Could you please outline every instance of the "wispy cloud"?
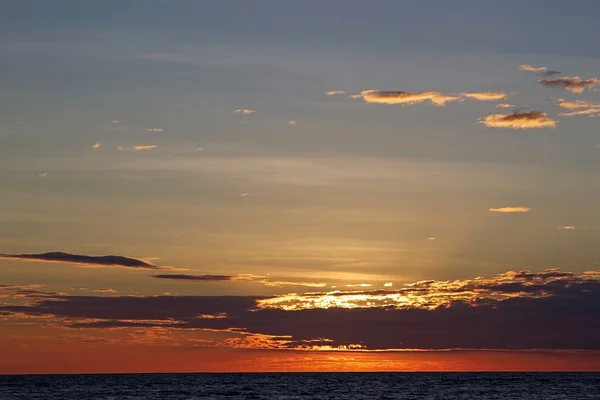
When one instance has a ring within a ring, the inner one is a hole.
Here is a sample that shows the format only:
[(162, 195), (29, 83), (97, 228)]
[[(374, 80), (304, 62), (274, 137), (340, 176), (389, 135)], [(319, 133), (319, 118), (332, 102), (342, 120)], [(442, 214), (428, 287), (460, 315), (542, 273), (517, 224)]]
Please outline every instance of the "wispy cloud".
[(519, 70), (523, 71), (532, 72), (548, 76), (555, 75), (560, 73), (559, 71), (551, 70), (544, 66), (540, 67), (535, 67), (531, 65), (527, 64), (525, 64), (518, 67), (516, 68)]
[(243, 109), (242, 108), (234, 110), (234, 113), (248, 115), (252, 114), (256, 112), (256, 110), (248, 109)]
[(596, 78), (583, 79), (579, 76), (571, 77), (566, 76), (561, 78), (549, 79), (542, 79), (537, 81), (544, 86), (553, 87), (561, 87), (568, 91), (573, 93), (580, 94), (589, 89), (599, 84), (600, 83), (600, 79)]
[(532, 208), (526, 207), (502, 207), (500, 208), (490, 208), (489, 210), (490, 212), (509, 213), (521, 213), (530, 212)]
[(111, 123), (116, 124), (120, 124), (120, 120), (111, 120)]
[(448, 94), (436, 91), (416, 92), (412, 93), (401, 91), (364, 90), (359, 94), (349, 96), (356, 99), (361, 98), (368, 103), (391, 104), (396, 104), (405, 105), (422, 103), (427, 101), (437, 106), (445, 106), (447, 102), (459, 101), (463, 101), (467, 99), (482, 101), (494, 101), (503, 100), (509, 97), (509, 94), (504, 92), (477, 92), (453, 94)]
[(326, 286), (326, 284), (318, 282), (297, 281), (275, 280), (269, 279), (265, 276), (249, 274), (227, 275), (214, 275), (210, 274), (204, 275), (174, 274), (159, 274), (155, 275), (151, 275), (152, 278), (177, 280), (182, 281), (210, 282), (235, 281), (254, 281), (269, 287), (292, 286), (298, 286), (313, 287), (317, 288)]
[(504, 103), (496, 105), (496, 108), (513, 108), (514, 106), (515, 105)]
[(156, 145), (133, 145), (135, 146), (128, 147), (120, 146), (116, 146), (117, 150), (122, 151), (126, 151), (130, 150), (135, 151), (147, 151), (152, 150), (158, 148), (158, 146)]
[(343, 95), (347, 93), (345, 91), (337, 90), (332, 90), (334, 91), (329, 91), (325, 93), (325, 94), (329, 96), (338, 95)]
[(136, 145), (132, 147), (132, 150), (139, 151), (143, 151), (156, 149), (159, 146), (155, 145)]
[(144, 131), (151, 132), (163, 132), (163, 128), (145, 128)]
[(103, 289), (99, 289), (93, 290), (93, 292), (100, 293), (109, 293), (113, 294), (118, 292), (117, 290), (109, 288), (101, 288)]
[(405, 105), (422, 103), (428, 101), (437, 106), (444, 106), (449, 102), (462, 100), (462, 96), (449, 95), (434, 91), (420, 92), (416, 92), (412, 93), (401, 91), (364, 90), (359, 94), (351, 96), (354, 98), (361, 98), (368, 103), (391, 104), (396, 104)]
[(180, 280), (189, 281), (227, 281), (232, 280), (236, 277), (232, 275), (199, 275), (177, 274), (159, 274), (155, 275), (151, 275), (150, 277), (160, 279)]
[(572, 230), (576, 230), (577, 228), (575, 226), (567, 225), (568, 226), (564, 226), (560, 227), (560, 230), (568, 230), (566, 231)]
[(561, 116), (569, 116), (586, 115), (589, 117), (596, 117), (600, 116), (600, 104), (583, 101), (568, 101), (563, 99), (559, 99), (558, 107), (571, 110), (575, 110), (574, 111), (558, 114)]
[(7, 259), (12, 259), (28, 261), (34, 261), (53, 262), (84, 265), (101, 266), (122, 267), (140, 269), (174, 269), (171, 267), (160, 267), (143, 260), (128, 257), (112, 255), (100, 256), (79, 255), (62, 252), (48, 252), (39, 254), (0, 254), (0, 258)]
[(100, 143), (96, 143), (92, 146), (94, 150), (96, 150), (100, 148), (101, 147)]
[(47, 177), (49, 175), (47, 174), (49, 173), (46, 172), (38, 174), (38, 177), (43, 178)]
[(508, 98), (508, 94), (503, 92), (477, 92), (473, 93), (464, 93), (463, 96), (469, 98), (481, 101), (494, 101), (503, 100)]
[(297, 124), (297, 121), (293, 120), (289, 120), (291, 121), (288, 121), (288, 124), (291, 126), (293, 126)]
[(539, 111), (532, 111), (528, 112), (518, 112), (503, 114), (491, 114), (484, 118), (479, 119), (479, 122), (489, 127), (496, 128), (521, 129), (552, 128), (556, 127), (558, 122), (548, 117), (547, 113)]

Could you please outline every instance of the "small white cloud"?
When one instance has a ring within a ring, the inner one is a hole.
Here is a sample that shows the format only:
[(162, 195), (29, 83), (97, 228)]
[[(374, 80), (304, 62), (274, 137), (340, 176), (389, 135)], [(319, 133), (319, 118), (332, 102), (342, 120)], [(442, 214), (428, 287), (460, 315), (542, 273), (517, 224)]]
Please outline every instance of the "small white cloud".
[(100, 143), (96, 143), (91, 147), (96, 150), (100, 148)]
[(332, 90), (334, 91), (329, 91), (325, 93), (325, 94), (329, 96), (336, 95), (343, 95), (347, 92), (339, 90), (338, 90)]
[(195, 151), (199, 152), (197, 151), (203, 151), (203, 148), (200, 147), (195, 150)]
[(116, 146), (117, 150), (121, 151), (125, 151), (126, 149), (122, 146)]
[(427, 240), (432, 241), (436, 239), (433, 237), (428, 237)]
[(235, 110), (234, 113), (248, 115), (252, 114), (256, 112), (256, 110), (248, 109), (240, 109), (242, 108)]
[(500, 208), (490, 208), (489, 210), (490, 212), (509, 213), (523, 213), (531, 211), (531, 208), (527, 207), (502, 207)]
[(360, 284), (352, 284), (344, 285), (347, 287), (370, 287), (373, 285), (371, 284), (362, 283)]
[(393, 285), (393, 283), (391, 282), (387, 282), (386, 284), (385, 282), (383, 286), (386, 287), (392, 287)]
[(120, 120), (111, 120), (111, 123), (115, 124), (119, 124), (120, 122)]
[(145, 128), (144, 130), (148, 132), (163, 132), (163, 128)]
[(240, 196), (243, 197), (249, 196), (249, 193), (241, 193)]
[(288, 121), (288, 124), (291, 126), (293, 126), (297, 124), (297, 121), (293, 120), (289, 120), (291, 121)]
[(514, 107), (514, 105), (505, 103), (500, 104), (496, 105), (497, 108), (510, 108)]
[(44, 173), (42, 173), (38, 174), (39, 177), (44, 178), (48, 176), (48, 173), (46, 172)]

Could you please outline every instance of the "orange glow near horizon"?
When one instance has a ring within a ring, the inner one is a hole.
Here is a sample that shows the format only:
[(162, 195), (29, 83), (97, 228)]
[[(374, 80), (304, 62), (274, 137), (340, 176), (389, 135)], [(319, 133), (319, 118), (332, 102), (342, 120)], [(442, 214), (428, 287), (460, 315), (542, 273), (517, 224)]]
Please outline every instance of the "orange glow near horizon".
[(257, 350), (218, 348), (202, 348), (132, 344), (124, 345), (68, 342), (49, 339), (28, 341), (17, 347), (8, 343), (1, 344), (0, 374), (122, 373), (247, 372), (411, 372), (544, 371), (600, 371), (600, 355), (596, 352), (540, 352), (478, 351), (406, 352), (349, 352)]

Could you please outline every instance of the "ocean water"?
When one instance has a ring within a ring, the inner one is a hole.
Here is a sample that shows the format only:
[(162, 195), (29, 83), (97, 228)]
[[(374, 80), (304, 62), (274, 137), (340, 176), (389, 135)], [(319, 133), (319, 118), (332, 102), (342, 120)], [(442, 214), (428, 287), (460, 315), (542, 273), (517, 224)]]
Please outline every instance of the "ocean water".
[(600, 399), (600, 373), (289, 373), (268, 373), (252, 374), (233, 373), (229, 374), (138, 374), (116, 375), (11, 375), (0, 376), (0, 399), (5, 400), (59, 400), (82, 400), (86, 399), (105, 400), (232, 399), (503, 399), (549, 400), (554, 399)]

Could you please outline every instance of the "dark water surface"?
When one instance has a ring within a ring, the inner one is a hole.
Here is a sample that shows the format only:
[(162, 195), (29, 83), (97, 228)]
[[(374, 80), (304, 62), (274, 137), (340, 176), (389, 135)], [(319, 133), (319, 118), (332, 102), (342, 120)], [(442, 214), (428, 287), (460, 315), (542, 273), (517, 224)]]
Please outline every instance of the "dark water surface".
[(148, 400), (183, 399), (504, 399), (544, 399), (600, 399), (600, 373), (345, 373), (247, 374), (234, 373), (230, 374), (147, 374), (113, 375), (27, 375), (0, 376), (0, 400), (22, 399), (31, 400), (131, 399)]

